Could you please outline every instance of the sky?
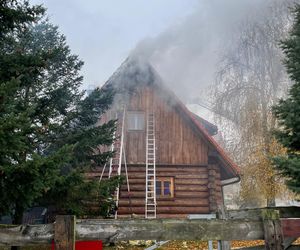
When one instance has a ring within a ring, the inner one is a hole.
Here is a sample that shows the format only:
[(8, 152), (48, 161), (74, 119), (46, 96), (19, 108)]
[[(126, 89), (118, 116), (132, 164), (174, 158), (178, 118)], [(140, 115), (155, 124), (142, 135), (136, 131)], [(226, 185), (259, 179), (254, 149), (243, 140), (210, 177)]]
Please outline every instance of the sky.
[(86, 63), (83, 68), (84, 82), (85, 86), (92, 85), (100, 86), (105, 82), (128, 56), (138, 43), (140, 41), (149, 37), (154, 37), (163, 32), (170, 26), (180, 22), (187, 16), (192, 13), (198, 4), (197, 0), (182, 1), (182, 0), (109, 0), (32, 0), (31, 4), (43, 4), (47, 9), (47, 13), (52, 23), (59, 26), (60, 30), (66, 37), (69, 45), (73, 53), (78, 54), (81, 59)]
[(32, 4), (42, 3), (48, 10), (48, 15), (51, 22), (59, 26), (62, 33), (67, 37), (67, 41), (73, 53), (77, 54), (85, 63), (82, 73), (84, 77), (84, 87), (89, 89), (89, 85), (102, 86), (128, 56), (136, 54), (142, 55), (157, 71), (167, 86), (173, 90), (185, 103), (190, 103), (197, 98), (205, 101), (209, 98), (209, 90), (214, 83), (220, 56), (233, 41), (237, 35), (238, 26), (248, 19), (256, 20), (264, 16), (268, 3), (281, 0), (150, 0), (31, 0)]

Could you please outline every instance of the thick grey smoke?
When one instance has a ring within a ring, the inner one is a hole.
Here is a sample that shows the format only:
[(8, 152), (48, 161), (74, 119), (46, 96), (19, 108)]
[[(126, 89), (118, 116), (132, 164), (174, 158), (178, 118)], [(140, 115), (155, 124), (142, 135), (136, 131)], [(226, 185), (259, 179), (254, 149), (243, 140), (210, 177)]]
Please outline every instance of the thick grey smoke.
[(131, 55), (147, 58), (156, 69), (167, 84), (182, 98), (187, 101), (207, 93), (207, 87), (213, 84), (216, 70), (216, 66), (220, 58), (221, 51), (233, 41), (238, 27), (242, 23), (247, 19), (253, 18), (257, 19), (263, 16), (270, 1), (280, 1), (278, 0), (199, 0), (198, 6), (191, 15), (186, 18), (183, 22), (175, 24), (157, 37), (146, 39), (140, 42)]

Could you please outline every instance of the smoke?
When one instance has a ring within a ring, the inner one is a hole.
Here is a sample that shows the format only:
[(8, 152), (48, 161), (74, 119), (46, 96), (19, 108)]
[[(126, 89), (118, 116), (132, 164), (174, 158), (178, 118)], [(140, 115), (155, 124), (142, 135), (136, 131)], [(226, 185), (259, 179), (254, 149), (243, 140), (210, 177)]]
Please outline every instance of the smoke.
[(246, 20), (263, 18), (270, 2), (279, 1), (285, 1), (283, 0), (199, 0), (194, 12), (180, 23), (175, 24), (156, 37), (148, 38), (140, 42), (132, 52), (130, 56), (142, 57), (150, 62), (158, 72), (166, 84), (179, 96), (186, 101), (192, 100), (193, 98), (207, 95), (207, 88), (213, 84), (217, 64), (220, 59), (220, 55), (224, 49), (233, 42), (239, 25), (240, 25)]

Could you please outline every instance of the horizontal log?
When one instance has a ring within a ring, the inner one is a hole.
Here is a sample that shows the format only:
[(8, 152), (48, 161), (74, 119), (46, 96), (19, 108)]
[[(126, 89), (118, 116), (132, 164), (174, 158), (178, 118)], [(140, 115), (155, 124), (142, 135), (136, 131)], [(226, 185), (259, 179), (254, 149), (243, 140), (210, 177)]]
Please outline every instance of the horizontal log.
[(129, 194), (127, 191), (122, 191), (121, 189), (120, 196), (122, 198), (130, 198), (128, 197), (135, 198), (144, 198), (145, 200), (145, 191), (136, 191), (132, 192), (132, 190)]
[[(173, 200), (157, 200), (157, 204), (159, 207), (164, 206), (171, 206), (169, 207), (178, 206), (184, 206), (188, 207), (193, 206), (191, 207), (198, 206), (208, 206), (209, 204), (208, 199), (177, 199)], [(131, 201), (128, 199), (120, 199), (119, 202), (119, 207), (131, 206), (145, 206), (145, 199), (131, 199)]]
[[(180, 191), (176, 190), (175, 197), (178, 198), (193, 198), (197, 199), (202, 198), (208, 198), (209, 196), (209, 195), (208, 191), (192, 191), (194, 192), (186, 191)], [(130, 192), (130, 196), (129, 193), (126, 191), (121, 191), (120, 193), (120, 197), (123, 198), (130, 198), (128, 197), (135, 198), (145, 198), (145, 191), (138, 191)], [(158, 200), (161, 198), (157, 198)]]
[(175, 197), (178, 198), (197, 198), (195, 199), (202, 198), (207, 198), (209, 195), (208, 191), (199, 191), (195, 192), (181, 191), (176, 190)]
[(160, 219), (171, 219), (169, 218), (174, 219), (186, 219), (188, 218), (188, 214), (157, 214), (157, 218)]
[(252, 222), (245, 220), (237, 220), (233, 221), (221, 220), (194, 220), (168, 219), (144, 220), (79, 220), (76, 227), (77, 237), (82, 240), (102, 240), (105, 242), (113, 241), (130, 240), (201, 240), (205, 241), (210, 240), (251, 240), (264, 239), (262, 222)]
[[(196, 214), (209, 213), (209, 208), (207, 207), (163, 207), (159, 207), (158, 205), (157, 210), (157, 214)], [(118, 210), (118, 214), (132, 214), (130, 213), (139, 214), (144, 214), (145, 212), (145, 207), (119, 207)]]
[[(186, 219), (188, 218), (188, 214), (157, 214), (157, 219), (171, 219), (169, 218), (176, 219)], [(145, 218), (145, 214), (136, 214), (132, 215), (126, 214), (122, 215), (118, 214), (118, 219), (127, 219), (132, 218), (139, 219), (143, 219)]]
[(126, 199), (122, 199), (122, 197), (119, 201), (119, 207), (126, 207), (130, 206), (135, 207), (141, 207), (145, 206), (145, 198), (137, 199), (130, 199), (132, 200)]
[[(145, 193), (146, 187), (145, 185), (137, 184), (130, 184), (130, 191), (144, 191)], [(121, 191), (127, 191), (127, 185), (121, 185)]]
[(9, 246), (11, 245), (18, 246), (33, 245), (50, 244), (54, 237), (54, 228), (53, 224), (46, 224), (44, 225), (23, 225), (19, 226), (7, 227), (4, 225), (0, 225), (0, 246)]
[[(250, 214), (240, 210), (240, 217), (242, 212), (250, 218), (245, 219), (209, 220), (187, 220), (171, 219), (143, 220), (79, 220), (76, 228), (77, 240), (92, 240), (94, 239), (108, 241), (149, 239), (158, 240), (245, 240), (251, 240), (264, 239), (263, 226), (260, 215), (256, 217), (253, 209)], [(53, 224), (48, 224), (44, 225), (0, 226), (0, 245), (21, 245), (19, 246), (28, 245), (45, 244), (50, 243), (53, 239)], [(277, 208), (280, 212), (281, 217), (287, 216), (294, 217), (299, 217), (299, 207)], [(293, 230), (297, 230), (297, 235), (299, 231), (299, 224), (289, 224)], [(283, 221), (283, 235), (289, 235), (289, 229), (285, 226)], [(169, 212), (165, 214), (158, 214), (158, 216), (173, 216)], [(174, 213), (174, 216), (186, 216), (184, 214)], [(261, 214), (261, 209), (255, 209)], [(228, 213), (232, 215), (232, 210)]]
[(146, 181), (146, 179), (144, 178), (129, 178), (129, 182), (130, 186), (132, 184), (141, 184), (145, 185)]
[(176, 185), (175, 190), (175, 194), (176, 196), (176, 191), (191, 191), (189, 192), (198, 191), (208, 191), (208, 187), (205, 185)]
[[(188, 172), (185, 174), (181, 172), (176, 173), (158, 172), (156, 174), (157, 177), (165, 177), (167, 176), (174, 177), (177, 179), (208, 179), (208, 177), (207, 173)], [(130, 183), (132, 179), (144, 179), (144, 181), (146, 177), (145, 172), (130, 172), (128, 173), (129, 181)], [(90, 172), (85, 174), (86, 178), (100, 178), (101, 174), (101, 172)], [(102, 178), (105, 179), (109, 178), (108, 177), (108, 173), (104, 173)], [(123, 173), (121, 173), (121, 175), (126, 175)]]
[(261, 208), (253, 209), (233, 210), (228, 210), (228, 218), (231, 219), (243, 219), (258, 220), (262, 219), (261, 216), (261, 212), (263, 209), (267, 210), (271, 209), (272, 210), (278, 210), (280, 214), (280, 218), (300, 218), (300, 211), (299, 207), (293, 206), (289, 207), (275, 207)]
[(192, 173), (185, 174), (179, 173), (175, 175), (176, 179), (192, 179), (196, 178), (203, 179), (207, 179), (208, 177), (208, 175), (204, 173), (198, 174), (190, 174)]
[[(165, 172), (169, 173), (174, 172), (180, 173), (181, 172), (196, 172), (207, 173), (207, 169), (204, 167), (172, 167), (160, 166), (156, 166), (156, 171), (159, 172)], [(128, 168), (128, 172), (144, 172), (146, 171), (146, 167), (145, 166), (141, 167), (133, 166), (129, 166)]]
[(194, 206), (208, 206), (209, 204), (208, 199), (179, 199), (177, 197), (174, 201), (170, 200), (157, 200), (158, 206), (187, 206), (185, 207)]
[[(196, 185), (190, 184), (183, 184), (177, 185), (176, 181), (175, 184), (175, 194), (176, 196), (176, 191), (206, 191), (208, 190), (208, 186), (204, 184), (203, 185), (195, 184)], [(130, 184), (130, 190), (133, 191), (145, 191), (146, 187), (145, 185), (139, 184)], [(121, 187), (121, 191), (126, 191), (127, 189), (127, 185), (122, 185)]]
[(206, 179), (200, 179), (197, 178), (193, 179), (176, 179), (175, 182), (176, 186), (178, 184), (188, 184), (192, 185), (190, 184), (202, 185), (206, 185), (208, 184), (208, 180)]

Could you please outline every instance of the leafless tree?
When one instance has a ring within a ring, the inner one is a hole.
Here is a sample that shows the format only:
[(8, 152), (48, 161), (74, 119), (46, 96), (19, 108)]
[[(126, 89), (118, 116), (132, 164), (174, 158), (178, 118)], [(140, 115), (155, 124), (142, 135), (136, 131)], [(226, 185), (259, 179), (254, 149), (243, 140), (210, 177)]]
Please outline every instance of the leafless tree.
[(284, 39), (292, 23), (291, 13), (289, 8), (294, 1), (280, 0), (269, 0), (268, 8), (258, 9), (236, 27), (236, 31), (229, 44), (224, 46), (216, 76), (216, 84), (213, 89), (213, 102), (218, 121), (225, 127), (230, 128), (230, 132), (225, 139), (226, 146), (242, 169), (241, 193), (244, 199), (252, 201), (266, 199), (268, 205), (274, 205), (276, 195), (280, 192), (281, 187), (271, 166), (269, 156), (283, 150), (272, 138), (272, 131), (276, 124), (270, 108), (277, 102), (278, 98), (285, 94), (289, 85), (289, 81), (282, 63), (283, 54), (280, 48), (280, 40)]

